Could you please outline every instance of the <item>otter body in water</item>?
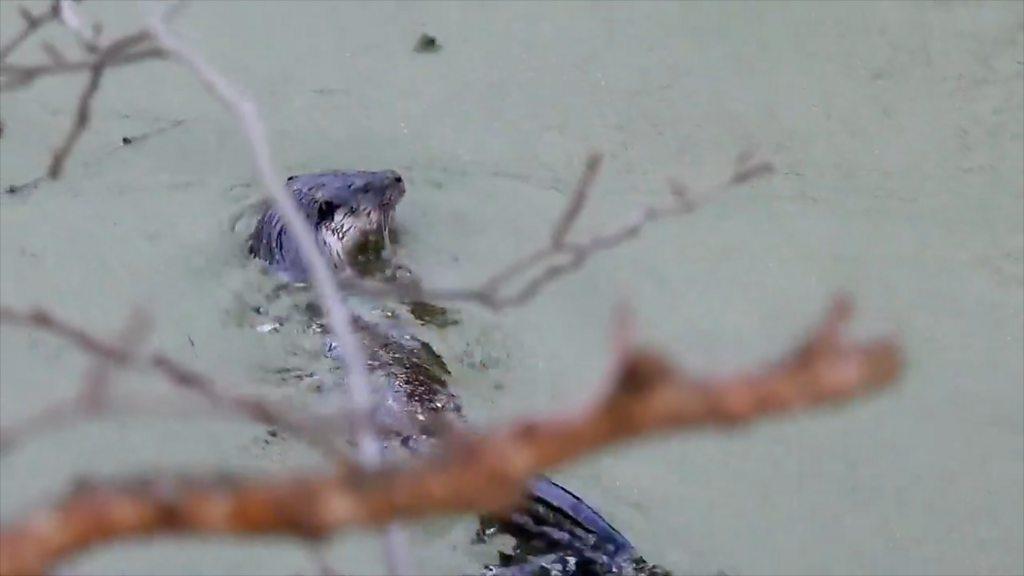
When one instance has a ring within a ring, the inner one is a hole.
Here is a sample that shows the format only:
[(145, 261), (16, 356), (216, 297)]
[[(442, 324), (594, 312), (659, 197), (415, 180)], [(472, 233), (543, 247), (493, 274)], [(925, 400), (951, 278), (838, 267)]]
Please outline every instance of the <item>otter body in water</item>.
[[(478, 536), (484, 538), (497, 532), (511, 535), (515, 540), (514, 554), (502, 555), (500, 565), (487, 567), (487, 573), (497, 576), (531, 576), (539, 573), (584, 576), (603, 574), (664, 574), (663, 569), (646, 563), (629, 541), (586, 502), (542, 475), (532, 482), (529, 502), (522, 509), (499, 519), (483, 519)], [(357, 317), (354, 324), (368, 353), (368, 368), (387, 382), (372, 416), (376, 428), (402, 440), (400, 444), (414, 452), (426, 452), (437, 433), (448, 425), (462, 422), (461, 407), (447, 385), (448, 368), (429, 344), (410, 334), (388, 333)], [(336, 269), (359, 270), (356, 261), (367, 254), (377, 258), (389, 248), (389, 228), (395, 209), (405, 193), (404, 181), (395, 171), (332, 171), (288, 177), (286, 184), (318, 239), (322, 251)], [(260, 216), (249, 238), (249, 253), (290, 282), (304, 282), (308, 275), (295, 243), (277, 211), (267, 208)], [(333, 342), (327, 340), (327, 355), (341, 361)]]

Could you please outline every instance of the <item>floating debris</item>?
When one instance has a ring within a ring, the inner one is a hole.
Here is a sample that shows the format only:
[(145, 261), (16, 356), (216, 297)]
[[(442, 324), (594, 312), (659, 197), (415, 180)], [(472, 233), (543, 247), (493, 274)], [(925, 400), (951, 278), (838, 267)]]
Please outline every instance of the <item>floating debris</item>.
[(126, 135), (121, 138), (121, 145), (126, 146), (132, 144), (140, 143), (151, 138), (179, 127), (186, 123), (185, 119), (176, 119), (152, 130), (134, 135)]
[(257, 326), (256, 329), (258, 332), (263, 333), (277, 332), (281, 328), (282, 324), (278, 322), (269, 322)]
[(442, 48), (436, 37), (429, 34), (423, 33), (418, 39), (414, 47), (414, 52), (421, 53), (433, 53), (437, 52)]
[(451, 316), (447, 308), (420, 301), (408, 303), (409, 310), (413, 317), (423, 325), (431, 325), (440, 328), (445, 328), (450, 326), (459, 324), (459, 320)]
[(28, 192), (33, 190), (38, 187), (41, 183), (47, 179), (46, 176), (40, 176), (22, 184), (10, 185), (3, 191), (7, 194), (14, 195), (24, 192)]
[(310, 317), (314, 319), (320, 319), (324, 317), (324, 313), (322, 308), (317, 302), (311, 301), (306, 303), (303, 307), (304, 311)]

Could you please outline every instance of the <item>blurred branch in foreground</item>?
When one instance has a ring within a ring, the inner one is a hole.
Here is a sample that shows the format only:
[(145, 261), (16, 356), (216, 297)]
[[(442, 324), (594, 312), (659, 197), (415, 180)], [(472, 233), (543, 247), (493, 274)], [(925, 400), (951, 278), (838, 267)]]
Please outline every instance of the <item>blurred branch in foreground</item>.
[[(123, 538), (161, 533), (286, 534), (309, 540), (349, 526), (383, 524), (395, 519), (473, 511), (498, 512), (516, 503), (527, 481), (540, 471), (629, 438), (706, 425), (732, 426), (774, 413), (838, 402), (892, 383), (901, 366), (899, 350), (891, 340), (849, 344), (842, 333), (851, 308), (841, 300), (803, 346), (777, 363), (743, 375), (726, 378), (696, 378), (680, 372), (659, 355), (634, 348), (621, 328), (609, 392), (588, 408), (575, 413), (531, 419), (477, 433), (455, 430), (434, 456), (399, 469), (374, 469), (374, 432), (363, 427), (359, 462), (346, 457), (337, 442), (339, 428), (364, 424), (358, 385), (348, 417), (308, 413), (252, 396), (236, 396), (200, 372), (140, 344), (148, 326), (139, 318), (129, 321), (119, 337), (110, 342), (65, 322), (46, 311), (0, 308), (0, 323), (20, 325), (61, 337), (95, 358), (75, 397), (50, 405), (18, 424), (0, 430), (0, 452), (64, 426), (111, 417), (148, 415), (177, 416), (189, 412), (188, 407), (125, 397), (112, 391), (113, 370), (153, 370), (170, 383), (172, 392), (187, 392), (203, 402), (208, 414), (242, 418), (281, 428), (315, 447), (332, 465), (332, 471), (277, 478), (216, 475), (199, 478), (145, 476), (130, 480), (107, 479), (81, 484), (64, 498), (0, 529), (0, 574), (40, 573), (86, 548)], [(665, 204), (643, 208), (636, 217), (604, 233), (580, 240), (571, 236), (590, 197), (601, 165), (600, 155), (591, 155), (546, 244), (507, 265), (473, 288), (427, 288), (413, 281), (382, 285), (346, 275), (335, 282), (303, 223), (273, 164), (266, 132), (254, 101), (217, 72), (199, 54), (176, 38), (165, 26), (180, 3), (163, 5), (144, 29), (107, 41), (99, 24), (89, 25), (71, 0), (57, 0), (38, 13), (22, 9), (23, 28), (0, 47), (0, 92), (15, 91), (49, 75), (88, 73), (70, 131), (52, 156), (48, 176), (58, 178), (79, 137), (89, 126), (92, 104), (106, 69), (150, 59), (173, 59), (188, 68), (237, 119), (264, 187), (288, 219), (288, 230), (303, 238), (302, 258), (318, 272), (314, 284), (332, 332), (344, 343), (346, 363), (356, 384), (362, 382), (365, 354), (354, 337), (341, 291), (380, 297), (470, 302), (497, 311), (528, 302), (550, 283), (581, 267), (589, 258), (637, 236), (648, 224), (692, 212), (707, 194), (692, 194), (684, 184), (671, 182)], [(48, 60), (40, 64), (11, 64), (8, 58), (40, 29), (57, 22), (75, 39), (79, 53), (72, 58), (46, 41), (40, 45)], [(707, 192), (726, 190), (772, 172), (772, 165), (741, 153), (730, 176)], [(408, 563), (398, 546), (388, 556), (391, 567)]]
[(900, 373), (902, 362), (897, 344), (885, 339), (859, 343), (847, 341), (844, 330), (852, 312), (850, 303), (841, 297), (803, 345), (779, 361), (759, 369), (728, 377), (695, 377), (682, 372), (658, 354), (620, 343), (609, 392), (591, 407), (574, 414), (528, 419), (477, 433), (458, 432), (449, 437), (437, 456), (391, 470), (365, 470), (353, 463), (343, 463), (338, 472), (301, 474), (283, 478), (212, 475), (204, 477), (150, 477), (82, 483), (61, 501), (30, 513), (24, 520), (4, 526), (0, 534), (0, 575), (43, 573), (62, 560), (95, 545), (129, 537), (165, 533), (256, 535), (279, 534), (315, 540), (341, 528), (382, 524), (392, 520), (471, 511), (499, 512), (516, 504), (529, 478), (549, 468), (630, 438), (707, 426), (738, 426), (769, 415), (834, 404), (886, 387)]

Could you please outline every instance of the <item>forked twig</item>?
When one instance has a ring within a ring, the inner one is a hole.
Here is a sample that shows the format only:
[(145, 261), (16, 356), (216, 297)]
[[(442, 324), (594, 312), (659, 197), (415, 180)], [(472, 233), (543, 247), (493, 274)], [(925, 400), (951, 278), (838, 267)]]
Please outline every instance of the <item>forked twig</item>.
[[(385, 284), (350, 275), (341, 276), (340, 283), (347, 292), (373, 297), (442, 302), (469, 302), (497, 311), (526, 304), (554, 281), (580, 268), (595, 255), (615, 248), (636, 237), (649, 225), (693, 212), (700, 204), (686, 185), (674, 180), (670, 181), (668, 202), (661, 205), (644, 207), (634, 218), (610, 230), (582, 240), (570, 240), (569, 236), (590, 198), (601, 163), (601, 155), (594, 153), (588, 157), (580, 177), (551, 233), (546, 244), (514, 260), (489, 276), (476, 286), (468, 288), (443, 288), (427, 287), (415, 281)], [(710, 198), (731, 188), (745, 184), (774, 172), (773, 163), (741, 155), (731, 175), (723, 181), (700, 194), (700, 198)]]
[(79, 98), (72, 126), (64, 140), (54, 152), (47, 173), (48, 177), (55, 179), (61, 176), (67, 157), (90, 122), (92, 101), (99, 88), (102, 77), (110, 61), (129, 51), (149, 42), (149, 35), (144, 32), (140, 32), (123, 37), (102, 48), (97, 45), (93, 45), (96, 51), (95, 59), (89, 69), (89, 77), (85, 88)]
[(22, 44), (41, 28), (47, 24), (58, 19), (59, 15), (59, 4), (55, 1), (51, 1), (47, 8), (41, 11), (36, 15), (23, 6), (18, 6), (19, 14), (23, 21), (23, 28), (18, 32), (7, 42), (0, 46), (0, 65)]

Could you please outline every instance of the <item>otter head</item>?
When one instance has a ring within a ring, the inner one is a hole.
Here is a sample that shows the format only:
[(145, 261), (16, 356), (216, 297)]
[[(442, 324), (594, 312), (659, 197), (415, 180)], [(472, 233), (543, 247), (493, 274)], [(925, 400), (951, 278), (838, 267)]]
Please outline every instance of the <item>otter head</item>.
[[(336, 268), (352, 268), (361, 272), (361, 263), (381, 261), (380, 255), (388, 249), (390, 223), (397, 205), (405, 193), (404, 181), (397, 172), (390, 170), (378, 171), (333, 171), (292, 176), (287, 179), (286, 185), (297, 201), (307, 220), (313, 227), (323, 249)], [(257, 221), (254, 229), (249, 238), (249, 251), (252, 256), (268, 263), (272, 268), (292, 281), (305, 281), (306, 271), (296, 245), (278, 213), (273, 208), (267, 208)]]
[(358, 261), (379, 259), (390, 247), (390, 223), (397, 205), (406, 192), (401, 176), (394, 170), (379, 171), (331, 172), (322, 186), (317, 188), (314, 219), (317, 231), (328, 254), (336, 265), (346, 264), (353, 265)]

